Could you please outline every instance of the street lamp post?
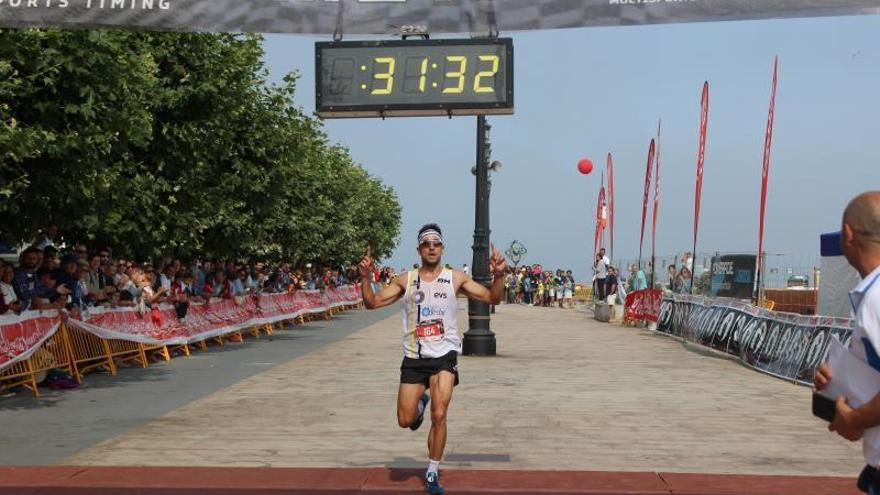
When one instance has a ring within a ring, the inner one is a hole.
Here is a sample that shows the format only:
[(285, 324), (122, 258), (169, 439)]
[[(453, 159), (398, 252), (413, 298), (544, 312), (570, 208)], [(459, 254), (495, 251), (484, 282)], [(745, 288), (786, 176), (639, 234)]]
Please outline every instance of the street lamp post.
[[(477, 157), (475, 169), (476, 183), (475, 222), (472, 263), (474, 280), (488, 288), (491, 284), (491, 278), (489, 272), (490, 245), (489, 198), (489, 153), (488, 132), (491, 126), (486, 123), (485, 116), (481, 115), (477, 117)], [(463, 355), (491, 356), (496, 354), (496, 344), (495, 335), (490, 329), (490, 309), (487, 303), (468, 300), (469, 330), (464, 334)]]

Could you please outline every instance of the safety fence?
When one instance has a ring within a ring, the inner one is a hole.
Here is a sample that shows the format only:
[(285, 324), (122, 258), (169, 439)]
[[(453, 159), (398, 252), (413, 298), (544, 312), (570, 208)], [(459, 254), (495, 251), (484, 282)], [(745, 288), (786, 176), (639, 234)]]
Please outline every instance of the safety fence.
[(801, 315), (774, 311), (739, 300), (675, 294), (662, 300), (658, 317), (658, 331), (735, 356), (743, 363), (760, 371), (785, 379), (808, 385), (812, 383), (813, 370), (826, 358), (831, 338), (838, 338), (844, 345), (848, 345), (851, 331), (851, 320), (846, 318)]
[(352, 308), (361, 303), (360, 290), (355, 286), (346, 286), (322, 291), (299, 291), (291, 293), (252, 295), (191, 305), (181, 319), (173, 305), (161, 304), (145, 312), (130, 308), (93, 308), (79, 319), (70, 316), (64, 311), (30, 311), (17, 315), (0, 315), (0, 390), (20, 386), (26, 387), (39, 397), (38, 385), (51, 370), (63, 369), (80, 384), (88, 371), (103, 368), (115, 377), (118, 363), (129, 363), (147, 368), (153, 355), (168, 361), (176, 350), (190, 356), (193, 347), (206, 350), (209, 342), (220, 346), (229, 341), (242, 342), (247, 334), (259, 339), (261, 332), (272, 336), (276, 323), (283, 327), (285, 321), (295, 320), (301, 323), (316, 316), (328, 319), (336, 312)]

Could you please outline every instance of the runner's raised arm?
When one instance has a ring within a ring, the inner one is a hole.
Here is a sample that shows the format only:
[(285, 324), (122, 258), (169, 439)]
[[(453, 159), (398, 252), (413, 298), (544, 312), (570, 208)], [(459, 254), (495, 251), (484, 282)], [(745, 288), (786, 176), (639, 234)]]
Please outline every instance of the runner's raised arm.
[(383, 288), (378, 294), (374, 293), (372, 285), (373, 279), (373, 260), (371, 254), (371, 246), (367, 245), (364, 256), (358, 266), (361, 280), (361, 290), (366, 309), (375, 309), (387, 306), (399, 300), (405, 289), (401, 284), (397, 278), (388, 286)]

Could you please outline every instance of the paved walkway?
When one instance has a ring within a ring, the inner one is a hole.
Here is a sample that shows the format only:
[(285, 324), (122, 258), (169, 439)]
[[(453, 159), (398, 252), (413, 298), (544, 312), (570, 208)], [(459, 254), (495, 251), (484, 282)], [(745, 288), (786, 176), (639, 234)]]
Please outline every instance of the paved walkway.
[[(497, 335), (499, 356), (491, 358), (461, 358), (462, 384), (457, 388), (449, 416), (450, 435), (444, 469), (462, 469), (617, 471), (660, 473), (715, 473), (855, 476), (861, 464), (861, 448), (826, 432), (824, 424), (810, 415), (810, 390), (746, 369), (736, 363), (642, 330), (597, 323), (581, 311), (501, 305), (491, 323)], [(425, 461), (425, 430), (414, 433), (396, 426), (395, 401), (400, 357), (398, 316), (392, 316), (339, 340), (210, 394), (65, 459), (68, 465), (399, 468), (422, 467)], [(118, 401), (126, 401), (126, 387), (118, 388)], [(462, 310), (458, 325), (466, 329), (466, 314)], [(109, 401), (104, 406), (110, 411), (119, 405)], [(54, 411), (61, 417), (65, 413), (63, 405)]]
[(54, 391), (43, 389), (38, 400), (25, 390), (14, 397), (0, 398), (0, 465), (39, 465), (52, 464), (100, 442), (117, 436), (203, 397), (278, 365), (307, 354), (365, 328), (375, 322), (386, 318), (394, 312), (390, 309), (371, 312), (347, 312), (335, 315), (331, 321), (317, 320), (279, 331), (271, 341), (263, 336), (258, 341), (248, 336), (243, 344), (230, 343), (222, 347), (211, 346), (208, 352), (196, 351), (191, 358), (176, 358), (171, 361), (151, 364), (147, 370), (136, 367), (121, 367), (116, 378), (102, 373), (89, 374), (81, 387), (74, 390)]

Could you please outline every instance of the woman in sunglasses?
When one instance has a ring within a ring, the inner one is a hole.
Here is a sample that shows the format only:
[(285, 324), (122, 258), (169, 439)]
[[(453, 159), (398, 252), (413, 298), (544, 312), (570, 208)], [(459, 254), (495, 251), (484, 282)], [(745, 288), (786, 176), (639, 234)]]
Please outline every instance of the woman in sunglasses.
[(462, 349), (462, 339), (458, 332), (456, 321), (458, 310), (457, 294), (461, 293), (471, 299), (489, 304), (499, 304), (504, 292), (504, 272), (507, 266), (504, 256), (493, 246), (489, 266), (494, 279), (490, 289), (473, 280), (468, 274), (445, 267), (441, 262), (444, 247), (441, 228), (435, 224), (427, 224), (418, 231), (418, 250), (421, 260), (420, 266), (394, 279), (390, 285), (375, 294), (372, 287), (373, 262), (369, 245), (359, 265), (362, 292), (365, 305), (368, 309), (382, 308), (402, 299), (403, 315), (403, 358), (398, 396), (397, 416), (400, 427), (418, 430), (430, 400), (432, 424), (428, 435), (429, 455), (425, 483), (429, 494), (440, 495), (445, 493), (439, 482), (439, 466), (445, 447), (447, 435), (446, 417), (454, 386), (459, 382), (457, 358)]

